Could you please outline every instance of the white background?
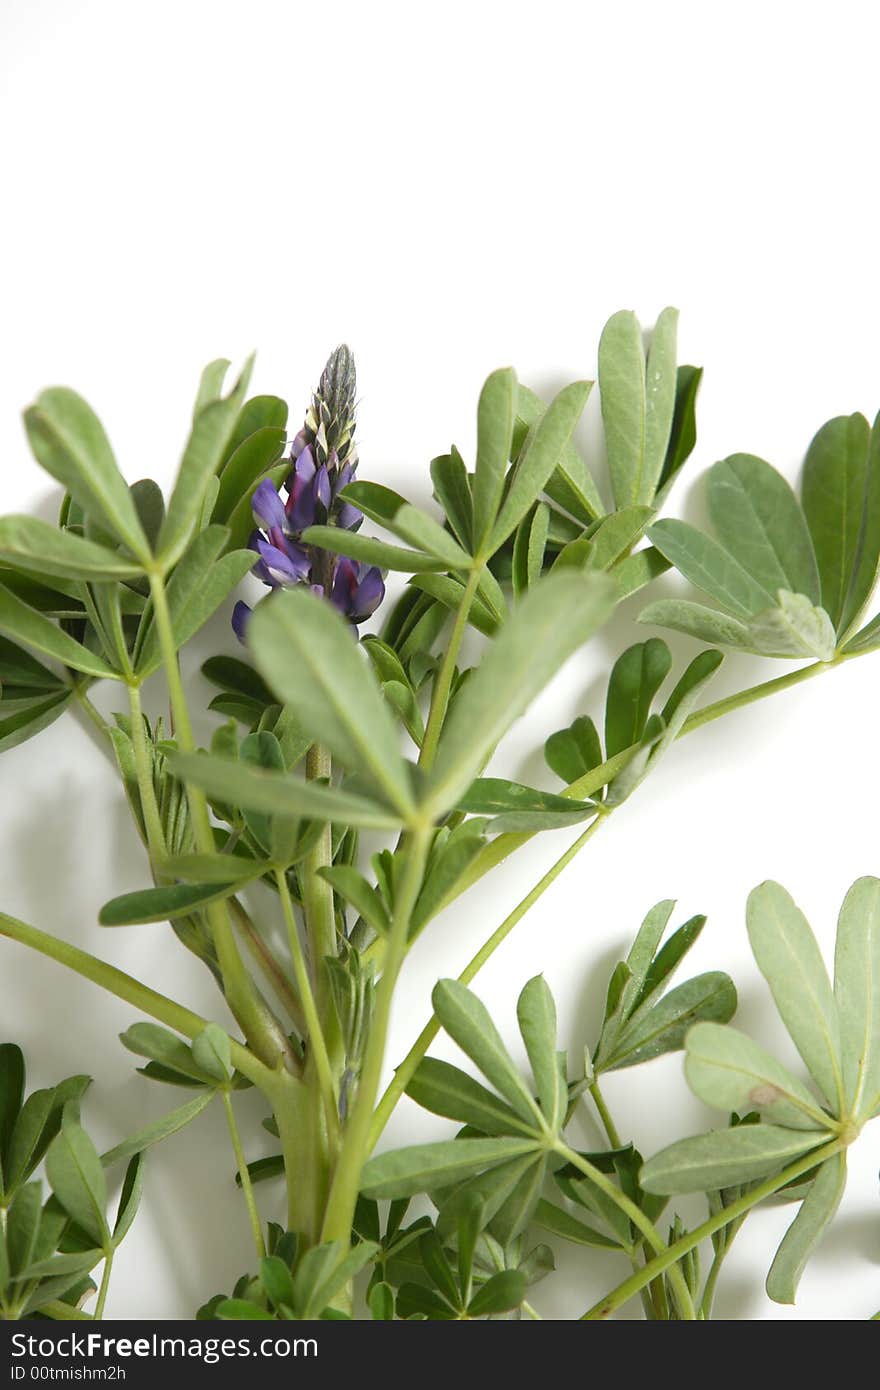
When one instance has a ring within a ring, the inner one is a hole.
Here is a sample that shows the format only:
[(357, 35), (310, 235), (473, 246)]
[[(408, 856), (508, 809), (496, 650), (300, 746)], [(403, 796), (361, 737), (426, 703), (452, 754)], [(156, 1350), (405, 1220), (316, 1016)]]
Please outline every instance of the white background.
[[(681, 359), (706, 365), (698, 448), (670, 508), (700, 518), (699, 471), (734, 449), (763, 454), (794, 479), (813, 430), (832, 414), (879, 407), (876, 56), (880, 28), (873, 5), (628, 3), (336, 3), (7, 0), (2, 8), (2, 447), (3, 509), (52, 511), (57, 494), (28, 458), (18, 412), (47, 383), (75, 385), (101, 412), (127, 476), (171, 480), (202, 363), (259, 349), (255, 388), (287, 396), (296, 422), (327, 353), (343, 337), (357, 351), (362, 473), (428, 500), (427, 461), (454, 440), (472, 450), (476, 395), (487, 372), (506, 362), (542, 391), (594, 372), (597, 337), (610, 312), (632, 306), (647, 326), (666, 302), (681, 308)], [(740, 1023), (791, 1061), (746, 948), (743, 907), (750, 887), (772, 875), (794, 892), (831, 950), (837, 905), (854, 877), (880, 869), (876, 827), (876, 669), (869, 658), (689, 737), (517, 931), (478, 982), (512, 1042), (515, 993), (539, 969), (554, 989), (573, 1056), (593, 1037), (607, 970), (654, 900), (677, 896), (677, 920), (703, 910), (711, 921), (688, 969), (728, 968), (741, 986)], [(113, 775), (90, 733), (71, 716), (1, 761), (2, 907), (105, 956), (206, 1012), (219, 1012), (210, 983), (162, 925), (105, 933), (94, 922), (105, 898), (148, 881)], [(144, 1213), (120, 1255), (109, 1314), (185, 1317), (253, 1260), (219, 1111), (153, 1154)], [(114, 1036), (134, 1019), (128, 1008), (7, 942), (0, 951), (0, 1032), (27, 1045), (35, 1082), (86, 1069), (97, 1078), (85, 1110), (90, 1128), (108, 1145), (176, 1100), (138, 1076)], [(779, 1309), (763, 1296), (762, 1279), (791, 1210), (755, 1214), (729, 1260), (717, 1311), (729, 1319), (865, 1318), (880, 1305), (879, 1135), (868, 1132), (853, 1154), (852, 1180), (833, 1230), (805, 1276), (796, 1309)], [(398, 1059), (424, 1021), (433, 980), (454, 973), (564, 845), (546, 838), (436, 922), (408, 964), (394, 1018), (390, 1058)], [(585, 709), (599, 714), (600, 673), (631, 640), (638, 598), (555, 683), (498, 760), (513, 775), (541, 777), (538, 749), (546, 733)], [(607, 1089), (621, 1128), (646, 1151), (719, 1119), (688, 1097), (677, 1057), (610, 1079)], [(533, 1300), (547, 1316), (574, 1316), (627, 1272), (621, 1263), (569, 1248)], [(730, 656), (716, 694), (780, 673), (782, 664)], [(395, 1142), (447, 1132), (443, 1122), (402, 1107), (388, 1135)], [(234, 649), (224, 619), (213, 627), (208, 647)], [(241, 1106), (256, 1136), (262, 1108), (252, 1095)], [(265, 1214), (280, 1214), (280, 1192), (262, 1190)], [(193, 656), (189, 669), (194, 697), (208, 697)], [(583, 439), (596, 432), (593, 400)]]

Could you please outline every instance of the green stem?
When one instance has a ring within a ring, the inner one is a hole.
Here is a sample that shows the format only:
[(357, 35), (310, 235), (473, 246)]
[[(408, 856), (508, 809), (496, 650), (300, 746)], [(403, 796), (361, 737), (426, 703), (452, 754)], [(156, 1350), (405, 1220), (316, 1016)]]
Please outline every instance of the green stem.
[(258, 1260), (262, 1259), (266, 1253), (260, 1218), (255, 1199), (253, 1188), (236, 1121), (229, 1091), (223, 1090), (223, 1102), (242, 1189), (248, 1212)]
[[(205, 911), (212, 934), (223, 981), (225, 996), (250, 1045), (267, 1065), (274, 1068), (280, 1059), (292, 1060), (290, 1045), (281, 1026), (259, 995), (241, 960), (228, 911), (223, 901), (206, 906)], [(154, 571), (149, 578), (154, 610), (154, 620), (167, 681), (178, 746), (185, 753), (195, 752), (195, 745), (188, 707), (181, 679), (171, 617), (162, 576)], [(186, 787), (196, 848), (203, 853), (214, 854), (215, 846), (206, 797), (200, 789), (187, 782)]]
[[(645, 1241), (659, 1258), (668, 1250), (666, 1244), (649, 1218), (614, 1182), (575, 1150), (560, 1141), (555, 1150), (571, 1164), (576, 1167), (615, 1203), (641, 1233)], [(679, 1264), (672, 1262), (668, 1277), (674, 1293), (682, 1320), (696, 1320), (696, 1313), (691, 1295)], [(643, 1271), (639, 1271), (633, 1278), (640, 1277)]]
[(94, 1320), (102, 1320), (108, 1292), (113, 1263), (114, 1251), (111, 1247), (106, 1251), (101, 1282), (97, 1300), (93, 1316)]
[(422, 882), (432, 831), (429, 826), (410, 832), (407, 838), (404, 869), (396, 899), (381, 978), (377, 989), (373, 1016), (355, 1101), (346, 1130), (328, 1200), (322, 1233), (323, 1240), (349, 1239), (363, 1164), (372, 1148), (371, 1136), (373, 1113), (380, 1082), (395, 986), (406, 953), (411, 916)]
[(154, 866), (161, 860), (167, 857), (166, 841), (155, 790), (152, 753), (148, 746), (139, 685), (128, 684), (128, 691), (132, 728), (132, 744), (140, 798), (147, 839), (147, 847)]
[(600, 1089), (598, 1081), (594, 1081), (588, 1088), (601, 1120), (610, 1144), (615, 1149), (622, 1147), (622, 1142)]
[(232, 896), (228, 900), (229, 909), (244, 939), (246, 945), (265, 973), (268, 981), (283, 1003), (299, 1035), (303, 1036), (306, 1026), (303, 1010), (299, 1000), (287, 975), (265, 942), (247, 910), (236, 897)]
[[(334, 1147), (338, 1134), (338, 1104), (331, 1065), (303, 952), (285, 872), (279, 869), (274, 873), (284, 915), (295, 978), (299, 991), (306, 1023), (308, 1047), (313, 1060), (323, 1103), (328, 1134)], [(298, 1175), (292, 1175), (293, 1180), (298, 1180)]]
[[(515, 927), (587, 843), (598, 828), (609, 817), (600, 814), (540, 879), (499, 926), (467, 964), (458, 977), (459, 982), (468, 984)], [(373, 1115), (370, 1129), (369, 1148), (372, 1152), (398, 1101), (404, 1093), (411, 1078), (440, 1029), (439, 1021), (433, 1015), (396, 1071)]]
[[(341, 1053), (342, 1041), (335, 1010), (329, 990), (324, 959), (338, 955), (333, 889), (320, 873), (321, 869), (331, 866), (333, 861), (332, 828), (328, 823), (303, 863), (303, 904), (312, 968), (316, 985), (318, 1013), (329, 1048), (335, 1055)], [(319, 745), (313, 745), (308, 751), (306, 761), (307, 780), (330, 779), (332, 775), (331, 754)]]
[(80, 1309), (59, 1301), (53, 1300), (41, 1306), (39, 1312), (53, 1320), (65, 1321), (84, 1320), (93, 1320), (93, 1315), (85, 1312)]
[(475, 567), (470, 571), (457, 612), (452, 632), (433, 686), (431, 705), (425, 733), (419, 757), (419, 765), (427, 771), (433, 764), (448, 706), (450, 692), (456, 663), (466, 627), (470, 609), (480, 581), (481, 567)]
[[(186, 1037), (193, 1040), (206, 1026), (207, 1020), (111, 965), (72, 945), (8, 915), (0, 912), (0, 934), (58, 962)], [(274, 1091), (277, 1074), (271, 1071), (247, 1049), (232, 1040), (232, 1059), (236, 1068), (263, 1091)]]
[(103, 739), (109, 739), (110, 726), (90, 699), (81, 685), (74, 681), (72, 688), (75, 700), (99, 733)]
[(604, 1319), (664, 1271), (677, 1264), (680, 1259), (703, 1241), (748, 1212), (751, 1208), (803, 1174), (840, 1152), (845, 1144), (839, 1137), (818, 1148), (814, 1149), (777, 1175), (769, 1178), (668, 1247), (640, 1270), (613, 1290), (584, 1314), (581, 1320), (595, 1320)]

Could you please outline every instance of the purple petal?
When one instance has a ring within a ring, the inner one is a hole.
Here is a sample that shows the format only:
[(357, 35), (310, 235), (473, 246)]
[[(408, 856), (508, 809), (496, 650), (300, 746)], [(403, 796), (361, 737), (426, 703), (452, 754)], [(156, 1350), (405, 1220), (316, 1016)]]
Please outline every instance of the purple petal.
[(327, 511), (331, 501), (331, 486), (327, 467), (323, 464), (315, 476), (314, 489), (314, 495), (317, 503)]
[(283, 502), (271, 480), (267, 478), (262, 481), (255, 490), (251, 498), (252, 509), (255, 519), (268, 531), (277, 528), (283, 532), (286, 516)]
[(344, 616), (351, 616), (353, 599), (358, 585), (358, 570), (354, 561), (347, 557), (339, 557), (336, 564), (334, 580), (331, 595), (331, 602)]
[(336, 522), (342, 528), (353, 532), (362, 524), (364, 517), (361, 511), (348, 502), (342, 502), (336, 515)]
[(289, 545), (283, 550), (262, 539), (258, 544), (259, 553), (273, 584), (283, 585), (300, 582), (308, 574), (309, 566), (308, 559), (296, 548)]
[(296, 534), (315, 524), (316, 518), (316, 510), (314, 497), (311, 485), (300, 484), (291, 492), (286, 506), (287, 524), (288, 530)]
[(232, 627), (239, 641), (245, 644), (247, 627), (252, 614), (251, 608), (242, 601), (237, 601), (234, 607), (231, 620)]
[(305, 429), (301, 429), (293, 439), (291, 445), (291, 459), (297, 460), (309, 444), (309, 438), (308, 433)]
[(367, 568), (364, 574), (362, 566), (362, 576), (353, 597), (354, 621), (359, 622), (363, 621), (375, 611), (383, 600), (385, 593), (385, 587), (381, 571), (376, 567)]
[(352, 479), (354, 471), (351, 463), (346, 463), (339, 472), (337, 476), (334, 492), (340, 492)]

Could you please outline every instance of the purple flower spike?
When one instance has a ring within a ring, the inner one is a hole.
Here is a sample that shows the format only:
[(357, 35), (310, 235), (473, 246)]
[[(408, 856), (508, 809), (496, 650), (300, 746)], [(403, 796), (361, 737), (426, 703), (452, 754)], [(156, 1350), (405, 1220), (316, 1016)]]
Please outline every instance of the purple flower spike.
[(354, 623), (362, 622), (374, 612), (384, 598), (385, 588), (380, 569), (355, 562), (347, 557), (340, 557), (337, 564), (331, 599), (337, 610)]
[(316, 502), (325, 512), (329, 511), (332, 495), (329, 475), (327, 467), (323, 465), (316, 474), (314, 485), (314, 497)]
[(239, 601), (234, 606), (231, 623), (236, 636), (243, 645), (246, 641), (247, 626), (252, 615), (252, 609), (244, 602)]
[(308, 556), (295, 545), (285, 540), (283, 549), (260, 537), (257, 542), (257, 549), (263, 565), (269, 576), (269, 581), (273, 587), (295, 584), (308, 576), (310, 565)]
[(269, 533), (275, 527), (282, 535), (286, 522), (285, 507), (271, 480), (267, 477), (256, 488), (251, 499), (254, 518)]

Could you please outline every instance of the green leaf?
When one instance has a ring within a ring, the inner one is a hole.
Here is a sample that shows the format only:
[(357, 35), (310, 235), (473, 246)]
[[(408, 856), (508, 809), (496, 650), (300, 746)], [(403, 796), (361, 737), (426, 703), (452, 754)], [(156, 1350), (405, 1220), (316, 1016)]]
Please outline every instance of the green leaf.
[(102, 1165), (94, 1144), (79, 1124), (65, 1124), (50, 1146), (46, 1156), (46, 1171), (52, 1189), (61, 1204), (75, 1223), (104, 1249), (109, 1246), (110, 1236), (106, 1218), (107, 1189)]
[(237, 419), (228, 445), (224, 463), (224, 469), (229, 466), (236, 452), (245, 440), (252, 438), (254, 434), (266, 428), (273, 428), (286, 433), (289, 412), (287, 403), (282, 399), (273, 395), (258, 395), (247, 400), (242, 407)]
[(617, 601), (620, 602), (642, 588), (667, 571), (670, 567), (670, 563), (655, 547), (648, 547), (622, 559), (616, 564), (611, 572), (617, 589)]
[(89, 405), (69, 388), (52, 388), (41, 393), (35, 405), (24, 413), (25, 426), (33, 453), (43, 468), (61, 483), (88, 516), (93, 517), (128, 547), (131, 553), (143, 563), (150, 563), (151, 553), (132, 496), (119, 470), (104, 429)]
[(215, 1023), (208, 1023), (192, 1042), (191, 1049), (193, 1058), (198, 1067), (218, 1083), (225, 1084), (231, 1079), (233, 1073), (229, 1035)]
[(516, 530), (513, 551), (511, 579), (515, 595), (520, 596), (539, 579), (542, 572), (549, 529), (549, 509), (545, 503), (539, 502), (531, 513), (527, 514)]
[(477, 448), (475, 472), (472, 486), (475, 546), (481, 549), (489, 534), (499, 512), (507, 467), (510, 457), (518, 392), (516, 376), (511, 368), (494, 371), (485, 382), (479, 399), (477, 421)]
[(223, 523), (228, 527), (230, 533), (229, 548), (234, 550), (246, 547), (255, 525), (252, 502), (254, 491), (264, 479), (268, 479), (277, 491), (289, 476), (290, 468), (290, 459), (284, 459), (272, 466), (248, 488)]
[(619, 657), (612, 670), (608, 688), (605, 719), (606, 756), (610, 758), (640, 741), (645, 729), (655, 695), (671, 669), (671, 657), (668, 647), (661, 639), (653, 638), (646, 642), (632, 646)]
[(699, 1021), (725, 1022), (733, 1016), (737, 1003), (736, 989), (730, 979), (724, 972), (707, 972), (679, 985), (656, 1003), (637, 1009), (615, 1040), (611, 1053), (602, 1062), (602, 1070), (612, 1070), (636, 1065), (682, 1047), (689, 1030)]
[(610, 514), (601, 520), (589, 538), (590, 553), (589, 568), (607, 571), (639, 539), (652, 515), (651, 507), (640, 506), (625, 508)]
[(69, 531), (60, 529), (35, 517), (11, 515), (0, 518), (0, 560), (42, 576), (53, 575), (64, 579), (98, 581), (133, 578), (141, 574), (141, 567), (119, 553)]
[[(557, 467), (545, 485), (544, 491), (550, 498), (584, 525), (588, 525), (603, 515), (605, 509), (595, 483), (575, 445), (570, 442), (564, 447)], [(531, 390), (520, 383), (518, 389), (517, 412), (517, 426), (514, 439), (514, 451), (519, 454), (530, 430), (535, 426), (547, 409), (545, 403)]]
[[(184, 1104), (149, 1124), (128, 1139), (101, 1155), (102, 1164), (106, 1169), (119, 1162), (128, 1160), (182, 1129), (200, 1114), (213, 1100), (215, 1092), (208, 1090), (198, 1095)], [(188, 1052), (183, 1043), (178, 1045), (182, 1052)], [(184, 1061), (191, 1067), (191, 1060), (187, 1057)], [(174, 1055), (179, 1056), (175, 1048)]]
[(265, 1256), (260, 1263), (260, 1280), (270, 1300), (276, 1308), (285, 1304), (289, 1307), (293, 1307), (295, 1300), (293, 1281), (290, 1271), (282, 1259), (277, 1256)]
[(764, 1123), (711, 1132), (680, 1141), (659, 1152), (642, 1167), (639, 1178), (640, 1184), (647, 1192), (665, 1195), (722, 1189), (764, 1178), (823, 1144), (831, 1135), (812, 1131), (794, 1130)]
[(234, 657), (218, 656), (209, 659), (202, 664), (202, 673), (208, 681), (226, 691), (247, 696), (264, 705), (272, 704), (274, 697), (260, 675), (249, 664)]
[(600, 575), (583, 576), (569, 572), (548, 576), (528, 591), (455, 701), (441, 735), (433, 773), (429, 781), (428, 804), (436, 816), (457, 803), (505, 732), (561, 667), (565, 660), (595, 632), (613, 608), (613, 583)]
[(836, 1213), (846, 1185), (846, 1154), (841, 1152), (821, 1165), (797, 1214), (778, 1248), (766, 1281), (767, 1294), (774, 1302), (794, 1304), (799, 1282), (808, 1261)]
[[(411, 581), (413, 587), (428, 594), (453, 612), (457, 612), (461, 605), (464, 587), (460, 580), (449, 576), (437, 574), (418, 574)], [(471, 625), (488, 636), (494, 636), (498, 630), (499, 622), (497, 617), (479, 596), (475, 594), (467, 617)]]
[[(213, 1084), (213, 1078), (201, 1070), (194, 1060), (189, 1046), (168, 1029), (153, 1023), (143, 1022), (133, 1025), (120, 1036), (120, 1040), (127, 1049), (137, 1055), (149, 1058), (166, 1070), (170, 1070), (192, 1078), (199, 1084)], [(116, 1160), (117, 1156), (122, 1157), (123, 1144), (103, 1157), (106, 1163)]]
[(754, 616), (746, 625), (749, 649), (764, 655), (781, 657), (810, 658), (822, 661), (832, 661), (836, 647), (836, 634), (825, 609), (814, 607), (804, 595), (778, 590), (776, 606)]
[(215, 883), (225, 885), (234, 880), (246, 882), (253, 878), (260, 867), (250, 855), (236, 851), (231, 853), (205, 854), (192, 854), (170, 857), (160, 861), (158, 867), (164, 877), (182, 879), (188, 883), (204, 885)]
[(445, 561), (447, 566), (454, 569), (469, 569), (471, 558), (458, 544), (450, 533), (432, 517), (413, 506), (391, 489), (376, 483), (357, 481), (348, 485), (340, 495), (364, 512), (366, 516), (418, 549)]
[[(207, 488), (222, 462), (245, 396), (253, 362), (252, 358), (247, 361), (239, 378), (225, 399), (218, 396), (196, 410), (189, 439), (185, 448), (158, 541), (157, 555), (167, 571), (182, 555), (198, 522)], [(214, 382), (214, 390), (219, 391), (219, 383)]]
[(101, 658), (90, 651), (63, 631), (50, 619), (23, 602), (0, 585), (0, 633), (33, 647), (67, 666), (98, 678), (118, 679), (117, 673)]
[(657, 626), (678, 631), (702, 641), (748, 650), (750, 646), (748, 629), (745, 624), (724, 614), (696, 603), (684, 600), (658, 600), (640, 612), (637, 622)]
[(241, 500), (262, 478), (269, 469), (280, 460), (286, 441), (285, 428), (267, 425), (253, 431), (236, 446), (219, 474), (219, 488), (212, 512), (211, 520), (216, 523), (226, 523)]
[(246, 1321), (259, 1320), (275, 1320), (275, 1315), (252, 1301), (238, 1298), (229, 1298), (220, 1302), (214, 1310), (213, 1316), (220, 1320), (242, 1320)]
[(297, 775), (273, 773), (224, 758), (176, 754), (169, 759), (171, 770), (182, 779), (201, 787), (212, 797), (224, 803), (271, 815), (300, 816), (373, 829), (399, 829), (400, 818), (380, 804), (358, 794), (331, 787), (317, 781), (307, 781)]
[(447, 561), (422, 551), (396, 546), (357, 532), (348, 531), (338, 526), (312, 526), (303, 532), (301, 538), (304, 543), (372, 565), (384, 570), (402, 571), (409, 574), (444, 570), (447, 566)]
[(319, 873), (345, 900), (351, 904), (368, 925), (381, 935), (387, 935), (390, 929), (390, 920), (380, 894), (355, 868), (349, 865), (338, 865), (320, 869)]
[(19, 745), (35, 735), (55, 721), (66, 709), (72, 697), (72, 692), (65, 690), (52, 696), (28, 700), (13, 713), (4, 715), (3, 711), (7, 702), (0, 703), (0, 752)]
[(145, 1157), (143, 1153), (137, 1153), (131, 1158), (127, 1167), (119, 1199), (113, 1233), (113, 1243), (116, 1248), (124, 1239), (131, 1227), (138, 1212), (143, 1192)]
[[(241, 878), (225, 883), (167, 885), (149, 889), (138, 890), (115, 897), (104, 904), (98, 913), (101, 926), (112, 927), (171, 921), (188, 915), (215, 901), (220, 901), (237, 891), (242, 882)], [(258, 877), (264, 870), (264, 866), (256, 864), (252, 877)]]
[(14, 1276), (25, 1270), (32, 1262), (39, 1231), (42, 1206), (42, 1184), (34, 1181), (18, 1189), (6, 1214), (5, 1239), (10, 1272)]
[(814, 545), (821, 582), (822, 603), (836, 629), (841, 630), (848, 595), (856, 566), (865, 507), (871, 427), (861, 414), (833, 418), (821, 427), (811, 443), (805, 460), (802, 482), (803, 507)]
[(500, 1094), (504, 1096), (526, 1123), (534, 1127), (539, 1119), (539, 1112), (531, 1093), (509, 1055), (485, 1006), (466, 986), (455, 980), (439, 980), (431, 994), (434, 1013), (447, 1033), (477, 1066)]
[(64, 1106), (71, 1100), (78, 1100), (84, 1093), (90, 1083), (90, 1078), (83, 1076), (73, 1076), (56, 1087), (33, 1092), (24, 1103), (12, 1130), (6, 1158), (2, 1165), (5, 1172), (7, 1190), (12, 1190), (35, 1170), (60, 1128)]
[(468, 1318), (475, 1318), (496, 1316), (520, 1306), (528, 1290), (526, 1276), (519, 1270), (503, 1270), (491, 1277), (475, 1294), (468, 1307)]
[(575, 382), (561, 390), (541, 417), (530, 434), (515, 468), (500, 512), (483, 547), (489, 555), (494, 554), (516, 528), (544, 489), (560, 461), (583, 411), (592, 383), (588, 382)]
[(572, 1215), (564, 1209), (545, 1199), (540, 1199), (536, 1207), (534, 1217), (536, 1224), (561, 1238), (580, 1245), (606, 1249), (619, 1249), (618, 1243)]
[(59, 689), (59, 678), (50, 670), (37, 661), (27, 652), (15, 644), (0, 637), (0, 685), (7, 687), (14, 687), (40, 694), (57, 693)]
[(744, 1114), (757, 1111), (766, 1122), (796, 1129), (825, 1129), (828, 1122), (814, 1096), (766, 1051), (736, 1028), (703, 1021), (690, 1030), (686, 1044), (685, 1074), (692, 1090), (708, 1105), (729, 1112)]
[(8, 1146), (22, 1106), (25, 1080), (25, 1065), (23, 1053), (17, 1045), (12, 1043), (0, 1044), (0, 1176), (7, 1171)]
[(431, 461), (430, 470), (436, 500), (442, 506), (448, 521), (461, 545), (468, 553), (472, 552), (474, 527), (473, 502), (470, 484), (465, 464), (457, 450), (453, 449), (448, 455), (439, 456)]
[(160, 487), (153, 479), (145, 478), (130, 485), (129, 489), (140, 521), (151, 548), (156, 544), (165, 512), (164, 496)]
[(395, 1298), (394, 1291), (387, 1283), (379, 1282), (371, 1287), (368, 1296), (368, 1302), (371, 1318), (375, 1320), (395, 1320)]
[(767, 589), (745, 570), (738, 560), (717, 542), (686, 522), (674, 519), (666, 519), (655, 523), (647, 533), (653, 545), (693, 584), (717, 600), (734, 617), (744, 621), (774, 605), (774, 591)]
[(426, 1274), (444, 1299), (457, 1310), (461, 1305), (460, 1295), (453, 1272), (436, 1232), (432, 1230), (425, 1233), (419, 1240), (419, 1254)]
[(736, 454), (714, 465), (708, 474), (708, 497), (710, 514), (720, 541), (751, 577), (772, 595), (781, 589), (804, 595), (816, 606), (821, 602), (820, 580), (812, 541), (803, 512), (788, 482), (767, 462), (750, 454)]
[(397, 727), (378, 686), (344, 619), (326, 601), (303, 589), (280, 593), (257, 609), (249, 626), (249, 639), (259, 671), (282, 701), (293, 704), (305, 732), (327, 746), (346, 767), (366, 773), (405, 820), (411, 815), (413, 804), (407, 769), (399, 750)]
[(696, 915), (675, 931), (668, 941), (652, 959), (645, 974), (636, 1002), (636, 1008), (652, 999), (665, 985), (685, 955), (697, 939), (706, 923), (706, 916)]
[(607, 455), (617, 507), (637, 504), (650, 505), (660, 481), (672, 427), (676, 392), (676, 343), (677, 311), (667, 307), (657, 319), (646, 364), (640, 325), (634, 313), (625, 310), (613, 315), (605, 327), (599, 344), (599, 381)]
[(535, 1080), (539, 1102), (550, 1127), (556, 1129), (563, 1121), (568, 1102), (567, 1085), (561, 1072), (557, 1047), (557, 1020), (556, 1009), (552, 994), (543, 976), (539, 975), (529, 981), (520, 994), (517, 1006), (518, 1023)]
[(343, 1254), (344, 1246), (340, 1241), (310, 1249), (303, 1258), (294, 1279), (297, 1308), (302, 1319), (315, 1318), (323, 1314), (339, 1291), (368, 1263), (373, 1260), (379, 1247), (373, 1242), (362, 1242)]
[(840, 1052), (844, 1091), (849, 1111), (859, 1123), (873, 1116), (880, 1102), (880, 878), (862, 877), (854, 883), (845, 897), (838, 920), (834, 975), (834, 993), (840, 1024)]
[(570, 786), (602, 763), (603, 759), (600, 739), (593, 720), (588, 716), (580, 716), (574, 720), (570, 726), (553, 734), (547, 739), (544, 749), (545, 760), (552, 771), (564, 782)]
[(819, 946), (805, 918), (786, 891), (777, 883), (767, 881), (752, 891), (747, 903), (747, 927), (752, 950), (757, 963), (769, 986), (778, 1010), (795, 1045), (816, 1084), (838, 1114), (843, 1103), (840, 1055), (840, 1025), (838, 1011)]
[(503, 779), (493, 778), (477, 778), (458, 803), (457, 809), (483, 816), (494, 816), (489, 829), (493, 832), (508, 830), (536, 830), (562, 828), (579, 822), (597, 811), (596, 805), (591, 802), (580, 802)]
[[(199, 631), (253, 567), (254, 553), (247, 550), (228, 553), (219, 558), (228, 538), (227, 529), (217, 526), (209, 526), (197, 535), (172, 574), (167, 590), (175, 647), (178, 651)], [(143, 678), (159, 669), (162, 659), (155, 621), (150, 620), (137, 660), (136, 673)]]
[(470, 866), (486, 842), (479, 822), (465, 822), (432, 856), (424, 884), (413, 911), (411, 921), (411, 935), (415, 936), (453, 898), (457, 886), (464, 878)]
[(675, 406), (672, 427), (658, 489), (655, 498), (655, 506), (659, 507), (665, 499), (674, 483), (678, 473), (693, 451), (697, 436), (695, 414), (697, 397), (704, 369), (682, 364), (677, 370), (676, 381)]
[(535, 1151), (535, 1139), (498, 1138), (462, 1139), (415, 1146), (382, 1154), (368, 1160), (362, 1172), (361, 1190), (364, 1195), (377, 1198), (410, 1196), (465, 1179), (472, 1174)]
[(482, 1085), (460, 1069), (442, 1060), (427, 1057), (422, 1060), (406, 1088), (406, 1094), (424, 1108), (434, 1113), (474, 1127), (491, 1136), (532, 1132), (533, 1125), (524, 1125), (520, 1115)]
[(880, 415), (877, 416), (871, 434), (861, 528), (852, 575), (839, 629), (846, 635), (856, 627), (876, 585), (880, 563)]

